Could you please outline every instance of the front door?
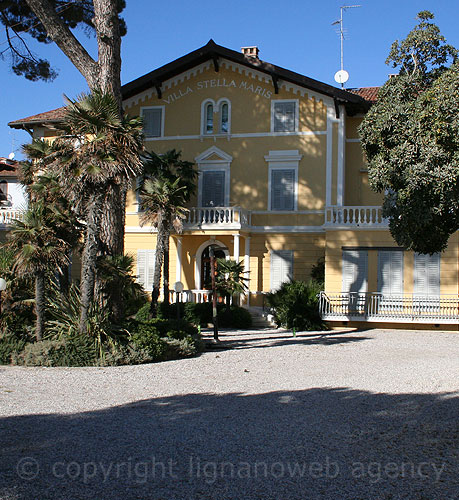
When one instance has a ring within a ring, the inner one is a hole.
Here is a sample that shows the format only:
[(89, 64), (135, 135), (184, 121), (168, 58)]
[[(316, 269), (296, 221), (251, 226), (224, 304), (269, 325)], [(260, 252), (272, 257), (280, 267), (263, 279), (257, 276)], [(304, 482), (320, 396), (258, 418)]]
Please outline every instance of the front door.
[[(210, 259), (209, 246), (202, 252), (201, 263), (201, 289), (211, 290), (211, 276), (210, 263)], [(221, 258), (225, 258), (225, 253), (223, 249), (215, 249), (214, 251), (216, 259)]]

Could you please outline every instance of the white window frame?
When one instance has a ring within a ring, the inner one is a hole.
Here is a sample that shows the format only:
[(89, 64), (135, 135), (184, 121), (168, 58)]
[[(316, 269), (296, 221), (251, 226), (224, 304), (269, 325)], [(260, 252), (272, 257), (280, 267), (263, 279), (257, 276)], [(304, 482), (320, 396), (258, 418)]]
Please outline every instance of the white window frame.
[(161, 122), (160, 126), (161, 134), (160, 136), (144, 136), (145, 140), (156, 140), (160, 139), (164, 137), (165, 112), (165, 105), (160, 105), (162, 106), (149, 106), (141, 107), (140, 110), (140, 116), (143, 118), (144, 111), (147, 110), (156, 109), (160, 109), (161, 111)]
[[(298, 150), (280, 150), (276, 151), (269, 151), (269, 154), (264, 157), (268, 164), (268, 211), (278, 212), (277, 210), (272, 208), (272, 174), (273, 170), (294, 170), (294, 197), (293, 212), (298, 211), (298, 176), (299, 162), (303, 155), (300, 155)], [(284, 213), (292, 212), (287, 210), (278, 211)]]
[[(285, 135), (294, 134), (298, 133), (299, 129), (299, 99), (284, 99), (282, 100), (271, 100), (271, 133), (281, 135)], [(295, 110), (294, 131), (275, 131), (275, 107), (276, 103), (295, 103)]]
[[(230, 206), (230, 167), (233, 157), (217, 147), (213, 146), (196, 157), (195, 161), (198, 167), (199, 176), (198, 179), (198, 206), (202, 208), (203, 177), (200, 172), (213, 171), (225, 171), (224, 206)], [(215, 156), (219, 159), (209, 159)]]

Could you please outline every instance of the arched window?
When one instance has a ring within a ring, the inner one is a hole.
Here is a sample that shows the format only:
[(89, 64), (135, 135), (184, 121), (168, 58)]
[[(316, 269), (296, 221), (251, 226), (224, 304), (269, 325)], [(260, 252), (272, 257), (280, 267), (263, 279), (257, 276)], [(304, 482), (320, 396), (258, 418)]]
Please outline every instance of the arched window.
[(207, 134), (212, 134), (214, 130), (213, 129), (213, 113), (214, 107), (213, 109), (213, 104), (209, 103), (206, 106), (205, 130), (206, 135)]
[(229, 106), (227, 102), (223, 102), (220, 107), (220, 121), (219, 132), (222, 133), (228, 133), (229, 129)]

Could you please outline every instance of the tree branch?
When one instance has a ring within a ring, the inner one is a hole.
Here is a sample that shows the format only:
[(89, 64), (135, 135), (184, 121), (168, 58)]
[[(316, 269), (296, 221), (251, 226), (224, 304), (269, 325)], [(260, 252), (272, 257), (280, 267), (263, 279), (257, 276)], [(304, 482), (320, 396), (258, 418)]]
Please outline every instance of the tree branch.
[(97, 79), (98, 65), (88, 53), (71, 31), (62, 21), (54, 9), (49, 0), (25, 0), (45, 28), (50, 39), (54, 41), (69, 59), (86, 80), (91, 89), (97, 87)]

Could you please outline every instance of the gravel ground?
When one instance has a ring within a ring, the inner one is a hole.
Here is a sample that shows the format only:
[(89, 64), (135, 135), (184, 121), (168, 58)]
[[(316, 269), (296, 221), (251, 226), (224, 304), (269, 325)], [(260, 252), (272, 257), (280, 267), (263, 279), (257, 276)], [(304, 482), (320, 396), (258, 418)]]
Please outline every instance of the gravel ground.
[(434, 500), (459, 499), (458, 445), (459, 441), (459, 333), (376, 330), (320, 333), (308, 332), (293, 337), (289, 331), (226, 332), (221, 335), (225, 349), (207, 352), (196, 358), (148, 365), (110, 368), (0, 368), (0, 499), (185, 500), (297, 500), (304, 499), (357, 500), (407, 499)]

